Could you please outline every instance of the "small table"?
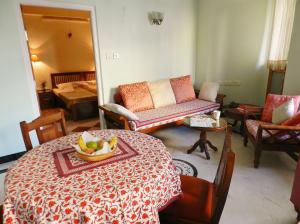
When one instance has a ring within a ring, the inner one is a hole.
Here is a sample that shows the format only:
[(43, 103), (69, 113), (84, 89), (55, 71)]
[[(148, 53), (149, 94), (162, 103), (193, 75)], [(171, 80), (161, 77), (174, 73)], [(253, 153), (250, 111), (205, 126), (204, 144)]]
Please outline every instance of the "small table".
[(257, 106), (249, 104), (240, 104), (239, 107), (234, 108), (230, 108), (228, 107), (224, 109), (224, 115), (225, 117), (233, 119), (235, 121), (231, 124), (234, 128), (236, 126), (239, 121), (240, 121), (240, 125), (239, 130), (233, 130), (233, 131), (242, 135), (243, 135), (244, 131), (244, 119), (246, 111), (247, 110), (242, 108), (246, 108), (250, 110), (252, 115), (257, 116), (259, 116), (261, 113), (261, 108), (260, 108)]
[[(63, 137), (41, 145), (29, 151), (16, 162), (8, 171), (5, 180), (4, 223), (32, 223), (36, 222), (51, 223), (159, 223), (158, 212), (182, 194), (179, 176), (172, 162), (172, 157), (161, 141), (151, 136), (135, 132), (120, 130), (102, 130), (90, 132), (94, 135), (104, 139), (114, 135), (120, 137), (115, 157), (105, 160), (105, 164), (91, 169), (81, 171), (65, 177), (60, 177), (55, 162), (54, 153), (70, 148), (70, 144), (76, 144), (81, 133), (77, 133)], [(72, 166), (79, 170), (83, 165), (93, 166), (93, 162), (89, 163), (80, 160), (71, 153), (64, 155), (70, 158), (70, 163), (65, 168)], [(135, 156), (125, 159), (116, 156), (120, 154), (125, 157), (127, 152), (137, 151)]]
[(199, 145), (201, 152), (205, 153), (207, 160), (210, 160), (210, 156), (208, 152), (207, 145), (216, 152), (218, 150), (217, 147), (212, 144), (207, 138), (207, 133), (208, 131), (213, 132), (220, 132), (226, 130), (227, 126), (227, 123), (225, 119), (221, 118), (220, 118), (218, 123), (213, 123), (211, 127), (196, 127), (190, 126), (189, 119), (188, 117), (186, 120), (185, 118), (184, 125), (185, 125), (189, 127), (200, 131), (200, 136), (199, 140), (186, 152), (189, 154), (196, 150), (196, 149)]

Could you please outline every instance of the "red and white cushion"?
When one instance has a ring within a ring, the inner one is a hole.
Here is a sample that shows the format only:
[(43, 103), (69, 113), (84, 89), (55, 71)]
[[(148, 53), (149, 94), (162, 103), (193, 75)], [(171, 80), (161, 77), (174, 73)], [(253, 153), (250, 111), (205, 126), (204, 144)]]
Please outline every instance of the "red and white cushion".
[(140, 120), (130, 121), (129, 122), (131, 130), (137, 131), (165, 124), (184, 119), (185, 117), (200, 114), (211, 112), (217, 109), (221, 106), (217, 103), (196, 99), (191, 101), (179, 104), (171, 105), (150, 110), (135, 113)]
[[(255, 138), (257, 137), (258, 126), (259, 127), (261, 125), (269, 125), (273, 123), (267, 122), (266, 122), (258, 120), (254, 120), (248, 119), (250, 120), (246, 120), (246, 127), (249, 133)], [(262, 132), (262, 137), (265, 138), (270, 137), (270, 134), (269, 134), (265, 131)]]
[(268, 94), (264, 107), (261, 120), (267, 122), (272, 122), (272, 115), (274, 108), (276, 108), (283, 104), (284, 103), (292, 99), (293, 97), (294, 101), (295, 113), (298, 111), (300, 100), (300, 96), (290, 96), (284, 95)]

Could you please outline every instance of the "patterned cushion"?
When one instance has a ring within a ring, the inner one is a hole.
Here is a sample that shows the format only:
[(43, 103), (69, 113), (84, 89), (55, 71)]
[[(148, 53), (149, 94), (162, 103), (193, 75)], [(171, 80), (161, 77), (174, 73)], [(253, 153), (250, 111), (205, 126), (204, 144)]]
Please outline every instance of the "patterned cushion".
[(125, 107), (129, 110), (133, 112), (143, 111), (146, 110), (153, 109), (154, 107), (150, 93), (148, 87), (147, 82), (139, 82), (141, 83), (136, 83), (121, 85), (119, 86), (119, 90), (123, 100)]
[(186, 75), (188, 76), (177, 77), (179, 78), (174, 78), (170, 79), (170, 81), (176, 100), (177, 103), (181, 103), (193, 100), (196, 98), (194, 89), (192, 83), (192, 79), (190, 75)]
[(135, 113), (139, 118), (139, 120), (129, 121), (132, 130), (136, 131), (153, 127), (160, 125), (174, 122), (182, 119), (188, 116), (199, 114), (207, 113), (219, 108), (219, 104), (202, 100), (196, 99), (191, 101), (179, 104), (171, 105), (141, 112)]
[[(246, 126), (249, 133), (255, 138), (257, 137), (257, 133), (258, 129), (259, 126), (265, 124), (273, 124), (271, 123), (257, 120), (253, 120), (249, 119), (250, 120), (246, 120)], [(265, 131), (263, 131), (262, 136), (264, 138), (270, 137), (270, 135)]]
[(300, 126), (300, 112), (299, 112), (296, 114), (291, 118), (283, 122), (282, 125), (293, 126)]
[(262, 119), (260, 120), (267, 122), (272, 122), (272, 115), (273, 109), (279, 106), (284, 103), (293, 98), (294, 99), (295, 113), (299, 110), (298, 109), (300, 101), (300, 96), (288, 96), (284, 95), (268, 94), (264, 108), (262, 114)]

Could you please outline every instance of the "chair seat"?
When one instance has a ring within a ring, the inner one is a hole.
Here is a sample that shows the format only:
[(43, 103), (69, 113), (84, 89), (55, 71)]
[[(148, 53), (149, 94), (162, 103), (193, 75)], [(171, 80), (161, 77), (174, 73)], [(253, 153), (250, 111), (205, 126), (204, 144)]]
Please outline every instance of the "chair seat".
[[(196, 223), (209, 223), (212, 217), (213, 207), (213, 193), (214, 185), (208, 181), (194, 177), (188, 176), (181, 176), (181, 182), (183, 194), (182, 198), (179, 199), (173, 203), (168, 207), (160, 213), (162, 220), (171, 221), (170, 223), (184, 223), (184, 219), (187, 223), (191, 223), (192, 220)], [(179, 222), (174, 221), (178, 220)]]
[[(261, 125), (269, 125), (273, 123), (271, 123), (258, 120), (254, 120), (248, 119), (250, 120), (246, 120), (246, 126), (249, 133), (255, 138), (257, 137), (258, 126), (259, 127)], [(265, 138), (271, 137), (270, 136), (270, 134), (265, 131), (262, 132), (262, 137)]]

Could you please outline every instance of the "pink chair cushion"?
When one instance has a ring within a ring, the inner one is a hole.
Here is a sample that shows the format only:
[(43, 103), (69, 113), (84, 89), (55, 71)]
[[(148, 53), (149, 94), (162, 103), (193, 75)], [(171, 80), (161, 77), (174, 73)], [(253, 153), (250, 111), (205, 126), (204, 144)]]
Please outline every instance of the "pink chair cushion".
[(282, 125), (293, 126), (300, 126), (300, 112), (297, 113), (291, 118), (283, 122)]
[(134, 112), (142, 111), (152, 109), (154, 108), (153, 102), (148, 87), (147, 82), (139, 82), (141, 83), (136, 83), (121, 85), (119, 87), (119, 91), (122, 97), (122, 99), (126, 108), (131, 111)]
[(179, 78), (174, 78), (170, 79), (170, 82), (176, 99), (176, 103), (182, 103), (196, 99), (195, 93), (192, 82), (192, 79), (190, 75), (186, 75), (188, 76), (177, 77)]
[(268, 94), (264, 107), (261, 120), (265, 122), (272, 122), (272, 113), (274, 108), (276, 108), (282, 104), (293, 98), (294, 100), (295, 110), (295, 114), (298, 110), (300, 101), (300, 96), (290, 96), (284, 95)]
[[(266, 122), (265, 122), (257, 120), (253, 120), (249, 119), (250, 120), (246, 120), (246, 126), (249, 133), (255, 138), (257, 137), (258, 126), (259, 127), (261, 125), (268, 125), (272, 123)], [(263, 131), (262, 134), (262, 138), (267, 138), (271, 136), (265, 131)]]

